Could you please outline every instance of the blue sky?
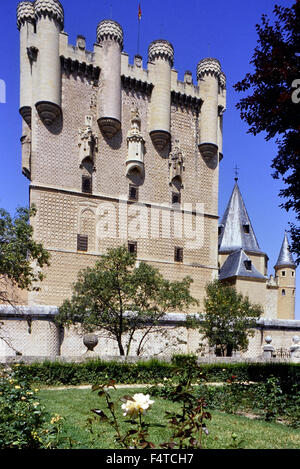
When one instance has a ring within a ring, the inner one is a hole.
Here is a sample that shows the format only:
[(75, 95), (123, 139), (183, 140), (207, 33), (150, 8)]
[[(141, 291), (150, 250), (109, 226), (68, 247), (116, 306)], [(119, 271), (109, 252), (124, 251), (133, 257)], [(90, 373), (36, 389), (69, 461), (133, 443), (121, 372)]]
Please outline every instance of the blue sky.
[[(243, 78), (247, 72), (251, 70), (250, 61), (257, 42), (256, 23), (260, 23), (261, 15), (265, 13), (272, 18), (275, 0), (263, 0), (248, 2), (237, 0), (221, 0), (209, 1), (191, 0), (185, 2), (181, 0), (141, 0), (142, 14), (140, 44), (140, 51), (146, 67), (148, 45), (154, 40), (160, 38), (167, 39), (173, 44), (175, 52), (174, 67), (178, 72), (181, 81), (186, 70), (191, 70), (196, 84), (196, 65), (203, 57), (212, 56), (218, 58), (227, 77), (227, 110), (224, 116), (224, 156), (220, 168), (219, 214), (222, 216), (234, 185), (234, 166), (239, 167), (239, 185), (260, 246), (269, 256), (269, 274), (273, 273), (273, 266), (276, 262), (284, 235), (284, 230), (288, 228), (288, 222), (294, 221), (294, 215), (279, 208), (281, 200), (277, 195), (283, 183), (272, 178), (271, 162), (277, 152), (276, 143), (264, 141), (264, 135), (254, 136), (247, 133), (248, 127), (241, 119), (238, 110), (234, 107), (242, 96), (233, 90), (233, 84)], [(18, 113), (19, 105), (19, 35), (16, 25), (16, 7), (19, 0), (1, 0), (0, 57), (0, 79), (6, 82), (6, 104), (0, 104), (0, 137), (1, 159), (0, 186), (0, 206), (13, 213), (18, 205), (28, 205), (28, 180), (21, 174), (21, 118)], [(75, 44), (77, 35), (82, 34), (87, 38), (87, 49), (92, 50), (96, 37), (96, 28), (99, 21), (106, 18), (112, 18), (122, 25), (124, 32), (124, 51), (128, 53), (131, 64), (137, 51), (137, 24), (138, 0), (62, 0), (65, 13), (65, 30), (69, 35), (69, 43)], [(297, 276), (296, 319), (300, 319), (300, 275)], [(279, 5), (290, 6), (295, 2), (290, 0), (278, 0)]]

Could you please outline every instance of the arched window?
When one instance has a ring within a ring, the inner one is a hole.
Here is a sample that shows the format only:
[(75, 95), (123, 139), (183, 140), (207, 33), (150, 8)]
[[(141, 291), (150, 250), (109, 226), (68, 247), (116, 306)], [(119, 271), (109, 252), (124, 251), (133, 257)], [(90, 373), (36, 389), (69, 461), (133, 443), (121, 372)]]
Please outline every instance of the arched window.
[(286, 293), (285, 289), (282, 289), (282, 296), (285, 296), (286, 294)]

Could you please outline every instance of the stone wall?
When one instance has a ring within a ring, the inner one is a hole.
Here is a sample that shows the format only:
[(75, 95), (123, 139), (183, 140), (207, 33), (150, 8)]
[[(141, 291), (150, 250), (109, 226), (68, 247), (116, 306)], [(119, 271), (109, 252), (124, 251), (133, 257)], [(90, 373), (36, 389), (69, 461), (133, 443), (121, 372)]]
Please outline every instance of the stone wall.
[[(87, 350), (83, 342), (84, 332), (78, 326), (66, 329), (57, 328), (53, 321), (58, 308), (49, 306), (29, 307), (11, 307), (5, 306), (0, 309), (0, 319), (3, 325), (0, 330), (0, 354), (1, 360), (13, 355), (22, 361), (24, 357), (59, 357), (69, 359), (83, 357)], [(193, 353), (204, 359), (213, 358), (214, 354), (209, 348), (198, 331), (184, 327), (185, 315), (178, 313), (166, 314), (158, 327), (147, 337), (142, 350), (141, 357), (164, 357), (179, 353)], [(278, 354), (278, 350), (283, 349), (288, 352), (293, 343), (292, 338), (296, 335), (300, 336), (300, 321), (286, 320), (275, 320), (259, 319), (254, 335), (250, 340), (248, 349), (246, 353), (236, 354), (243, 360), (262, 358), (266, 336), (272, 336), (272, 346)], [(95, 333), (99, 341), (94, 351), (96, 356), (103, 358), (111, 356), (118, 357), (119, 353), (116, 342), (109, 338), (105, 333), (99, 331)], [(141, 333), (137, 333), (135, 340), (132, 345), (130, 355), (135, 356)]]

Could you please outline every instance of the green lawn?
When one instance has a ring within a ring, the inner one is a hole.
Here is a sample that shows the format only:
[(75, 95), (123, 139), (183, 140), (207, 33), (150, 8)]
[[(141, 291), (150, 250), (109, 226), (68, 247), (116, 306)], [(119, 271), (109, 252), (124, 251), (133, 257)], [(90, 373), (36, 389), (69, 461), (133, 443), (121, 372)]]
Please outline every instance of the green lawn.
[[(89, 389), (79, 389), (49, 390), (45, 389), (39, 391), (39, 401), (44, 404), (51, 415), (58, 414), (65, 418), (65, 432), (73, 441), (73, 448), (84, 449), (90, 448), (105, 449), (117, 448), (114, 442), (115, 431), (109, 424), (100, 422), (97, 418), (97, 424), (93, 427), (94, 433), (92, 438), (86, 427), (87, 418), (95, 416), (90, 409), (101, 409), (106, 412), (105, 399)], [(245, 417), (230, 415), (212, 410), (212, 420), (207, 425), (209, 432), (208, 436), (204, 435), (204, 447), (211, 449), (229, 449), (233, 443), (232, 433), (236, 435), (238, 446), (247, 449), (300, 449), (300, 431), (279, 424), (249, 419)], [(157, 446), (166, 440), (170, 434), (168, 429), (160, 426), (167, 422), (164, 418), (165, 411), (174, 409), (177, 404), (158, 398), (154, 398), (155, 401), (145, 420), (155, 425), (150, 429), (151, 440)], [(145, 392), (145, 388), (119, 389), (110, 391), (113, 401), (117, 403), (117, 414), (122, 422), (126, 419), (122, 416), (120, 397), (126, 395), (132, 395), (137, 392)], [(68, 448), (69, 444), (66, 439), (62, 447)], [(127, 424), (123, 422), (122, 429), (123, 431)]]

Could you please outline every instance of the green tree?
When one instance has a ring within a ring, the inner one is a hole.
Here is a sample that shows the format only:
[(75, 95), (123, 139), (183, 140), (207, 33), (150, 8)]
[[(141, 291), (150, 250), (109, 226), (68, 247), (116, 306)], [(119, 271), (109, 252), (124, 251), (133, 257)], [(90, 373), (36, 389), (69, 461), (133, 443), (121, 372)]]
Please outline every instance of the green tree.
[(27, 290), (40, 290), (38, 283), (43, 280), (44, 275), (41, 269), (44, 265), (49, 265), (50, 254), (43, 248), (42, 244), (36, 242), (33, 238), (33, 227), (29, 224), (30, 218), (36, 216), (36, 209), (33, 205), (30, 209), (26, 208), (18, 208), (13, 218), (5, 209), (0, 209), (0, 303), (8, 303), (13, 304), (12, 291), (16, 288)]
[[(254, 69), (254, 73), (247, 73), (244, 79), (234, 85), (235, 90), (239, 92), (250, 92), (237, 105), (242, 119), (249, 125), (249, 133), (256, 135), (261, 132), (265, 132), (266, 140), (274, 138), (278, 147), (278, 152), (271, 165), (274, 170), (273, 178), (277, 179), (282, 178), (285, 187), (278, 194), (286, 201), (280, 206), (288, 211), (292, 209), (295, 213), (297, 222), (300, 218), (300, 80), (300, 0), (296, 0), (290, 8), (275, 5), (274, 10), (275, 20), (273, 25), (266, 15), (262, 15), (262, 25), (256, 25), (258, 36), (258, 43), (250, 62)], [(297, 255), (297, 262), (300, 263), (300, 227), (295, 224), (290, 223), (291, 231), (292, 249)]]
[(206, 290), (206, 296), (204, 300), (204, 314), (201, 322), (200, 329), (206, 339), (208, 340), (209, 346), (216, 348), (216, 352), (224, 356), (230, 356), (233, 351), (246, 351), (248, 346), (249, 339), (248, 338), (254, 334), (253, 329), (257, 321), (263, 312), (262, 306), (250, 303), (249, 298), (244, 296), (236, 291), (234, 287), (223, 284), (217, 280), (207, 285)]
[(137, 330), (141, 331), (136, 355), (140, 355), (145, 338), (151, 333), (161, 317), (168, 312), (178, 310), (183, 310), (193, 304), (198, 304), (196, 300), (190, 295), (189, 290), (192, 281), (188, 276), (181, 281), (171, 282), (163, 278), (157, 269), (141, 261), (137, 266), (135, 255), (128, 252), (125, 245), (114, 249), (110, 249), (94, 267), (89, 267), (79, 272), (77, 281), (73, 286), (73, 293), (71, 299), (65, 300), (59, 310), (56, 322), (61, 325), (69, 326), (77, 323), (81, 324), (84, 330), (90, 332), (100, 329), (105, 330), (112, 339), (116, 340), (119, 348), (120, 355), (129, 354), (133, 338)]

